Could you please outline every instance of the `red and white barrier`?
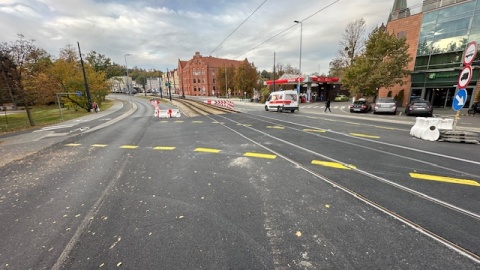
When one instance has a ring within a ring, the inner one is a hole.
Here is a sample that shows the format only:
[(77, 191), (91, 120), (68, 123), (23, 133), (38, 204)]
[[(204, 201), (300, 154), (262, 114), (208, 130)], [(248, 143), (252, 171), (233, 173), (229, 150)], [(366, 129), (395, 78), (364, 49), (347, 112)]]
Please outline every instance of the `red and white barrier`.
[(177, 109), (173, 109), (161, 110), (159, 106), (160, 102), (159, 100), (151, 100), (150, 102), (153, 107), (154, 105), (155, 110), (154, 113), (154, 117), (163, 118), (177, 118), (181, 117), (180, 111)]
[(217, 106), (225, 107), (229, 109), (234, 109), (234, 103), (233, 101), (221, 100), (206, 100), (204, 102), (210, 105)]

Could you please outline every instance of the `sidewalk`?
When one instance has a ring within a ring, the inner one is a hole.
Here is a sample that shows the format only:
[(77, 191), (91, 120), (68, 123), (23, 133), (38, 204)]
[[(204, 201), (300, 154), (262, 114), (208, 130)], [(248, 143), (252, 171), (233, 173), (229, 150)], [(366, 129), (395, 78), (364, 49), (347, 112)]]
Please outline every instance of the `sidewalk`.
[[(21, 132), (3, 135), (0, 139), (0, 167), (1, 167), (8, 163), (36, 153), (41, 150), (60, 142), (66, 139), (79, 134), (79, 132), (63, 133), (57, 133), (53, 130), (36, 130), (34, 131)], [(113, 106), (103, 111), (97, 113), (93, 112), (91, 114), (75, 119), (59, 123), (59, 125), (65, 125), (74, 124), (78, 125), (79, 122), (86, 122), (104, 117), (123, 108), (123, 103), (119, 100), (112, 98), (114, 102)], [(118, 117), (104, 123), (91, 129), (83, 131), (83, 133), (91, 132), (119, 121), (133, 113), (136, 109), (136, 105), (127, 112)]]

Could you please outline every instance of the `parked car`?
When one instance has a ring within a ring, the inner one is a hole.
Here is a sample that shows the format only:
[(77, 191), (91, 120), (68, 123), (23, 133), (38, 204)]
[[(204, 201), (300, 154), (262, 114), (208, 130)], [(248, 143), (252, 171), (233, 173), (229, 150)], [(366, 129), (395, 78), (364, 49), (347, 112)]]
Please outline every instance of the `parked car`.
[(334, 99), (334, 101), (348, 101), (349, 99), (349, 97), (345, 95), (337, 95)]
[(372, 109), (372, 107), (370, 103), (363, 98), (357, 100), (351, 105), (350, 106), (350, 111), (351, 113), (356, 112), (362, 112), (366, 113), (371, 111)]
[(374, 114), (379, 113), (387, 113), (396, 114), (397, 110), (397, 105), (396, 101), (392, 98), (378, 98), (375, 103), (373, 108), (373, 112)]
[(410, 116), (411, 115), (422, 115), (431, 117), (433, 114), (433, 108), (429, 101), (427, 101), (423, 99), (417, 99), (412, 101), (406, 106), (405, 111), (406, 115)]

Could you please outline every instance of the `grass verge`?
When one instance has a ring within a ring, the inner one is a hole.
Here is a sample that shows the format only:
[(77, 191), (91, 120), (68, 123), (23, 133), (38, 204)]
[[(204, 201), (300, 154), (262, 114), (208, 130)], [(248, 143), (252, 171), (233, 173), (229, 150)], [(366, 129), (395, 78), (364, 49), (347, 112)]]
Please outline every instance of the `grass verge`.
[[(31, 126), (25, 110), (24, 109), (15, 111), (0, 112), (0, 134), (32, 129), (59, 123), (84, 116), (92, 114), (83, 109), (80, 109), (76, 111), (72, 109), (63, 108), (59, 110), (58, 106), (53, 105), (51, 106), (43, 106), (31, 107), (30, 110), (34, 124), (34, 126)], [(113, 105), (113, 101), (107, 100), (102, 103), (100, 110), (105, 110), (109, 108)]]

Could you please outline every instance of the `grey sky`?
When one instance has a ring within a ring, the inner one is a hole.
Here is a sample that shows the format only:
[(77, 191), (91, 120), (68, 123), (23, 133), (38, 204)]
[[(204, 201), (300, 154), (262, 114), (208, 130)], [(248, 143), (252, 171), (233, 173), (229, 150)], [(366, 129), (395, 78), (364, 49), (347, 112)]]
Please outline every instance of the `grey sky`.
[[(386, 21), (394, 0), (242, 0), (50, 0), (0, 0), (0, 42), (10, 42), (17, 39), (17, 34), (22, 34), (27, 39), (34, 39), (37, 46), (57, 57), (61, 48), (79, 42), (83, 53), (94, 50), (107, 56), (120, 65), (125, 65), (125, 54), (130, 54), (127, 58), (129, 68), (135, 66), (147, 69), (165, 70), (177, 67), (178, 59), (189, 60), (197, 51), (206, 56), (211, 55), (216, 57), (242, 60), (246, 58), (260, 70), (272, 70), (275, 51), (277, 64), (290, 64), (298, 69), (300, 54), (300, 25), (295, 20), (303, 21), (302, 42), (302, 72), (308, 74), (315, 72), (327, 73), (329, 63), (336, 55), (345, 26), (351, 21), (361, 18), (366, 20), (368, 32)], [(418, 11), (422, 0), (409, 0), (407, 4)], [(261, 5), (259, 9), (240, 27), (241, 23)], [(215, 50), (238, 26), (239, 27), (219, 48)]]

